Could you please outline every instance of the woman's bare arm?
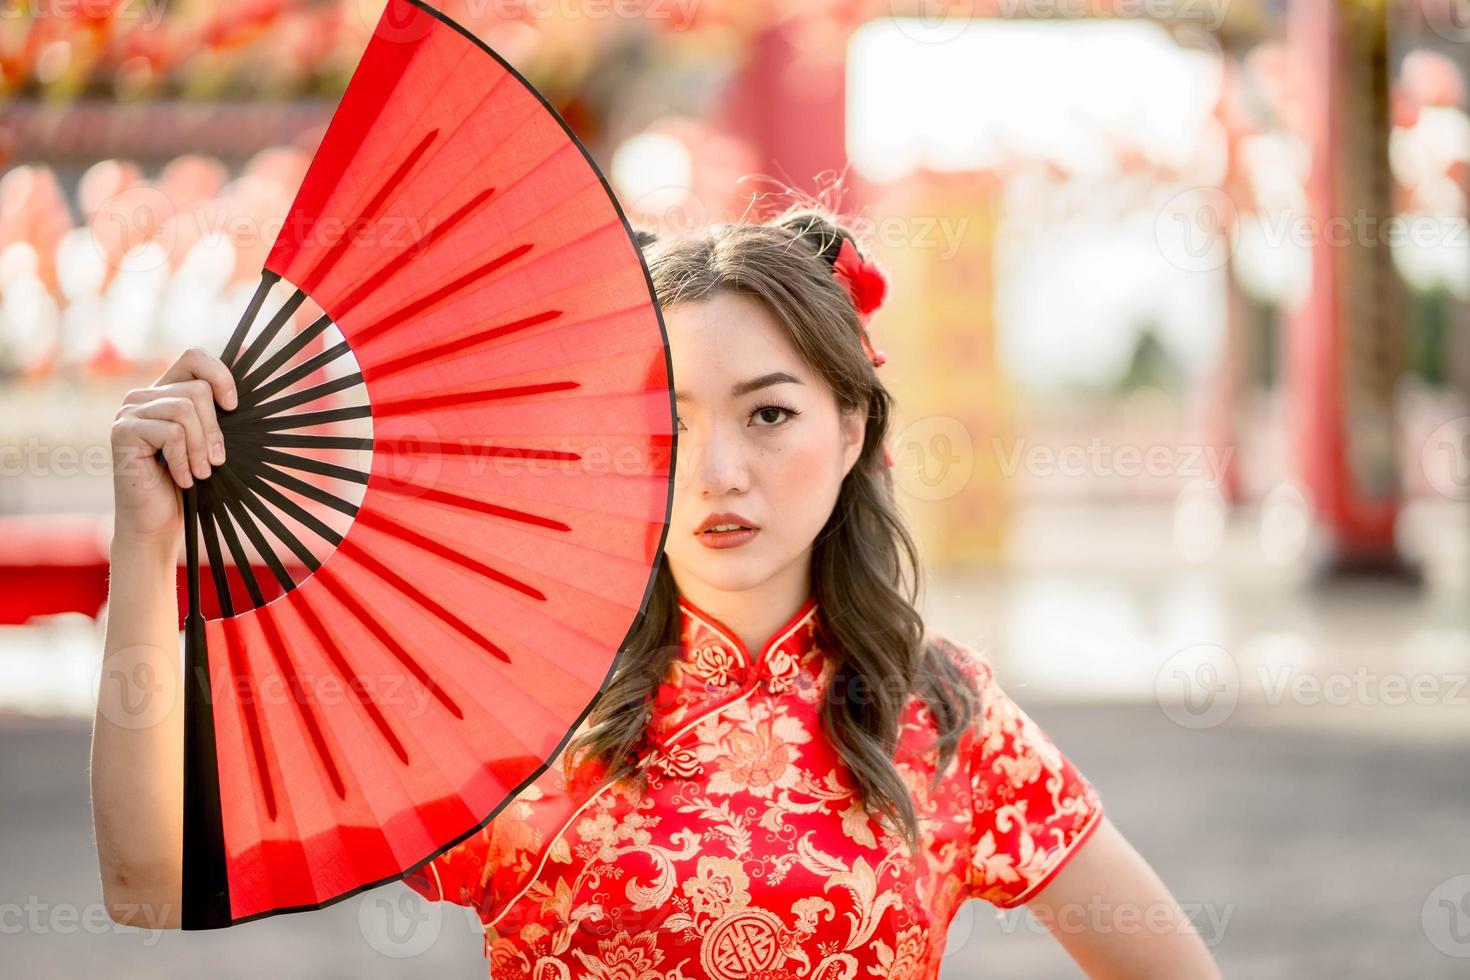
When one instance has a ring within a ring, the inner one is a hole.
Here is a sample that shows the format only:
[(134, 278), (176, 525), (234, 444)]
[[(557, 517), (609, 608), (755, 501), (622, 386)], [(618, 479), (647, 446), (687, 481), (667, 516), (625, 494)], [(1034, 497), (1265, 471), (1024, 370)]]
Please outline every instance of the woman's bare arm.
[(1198, 932), (1154, 870), (1105, 815), (1093, 835), (1026, 907), (1044, 924), (1091, 980), (1219, 980), (1222, 974)]
[(91, 782), (94, 825), (104, 901), (113, 919), (130, 925), (177, 928), (181, 886), (183, 705), (175, 591), (176, 545), (120, 532), (112, 540), (108, 615), (92, 747)]
[[(151, 386), (129, 392), (112, 426), (115, 515), (103, 657), (92, 743), (91, 785), (94, 827), (104, 902), (115, 922), (150, 928), (178, 928), (181, 917), (183, 702), (176, 590), (177, 549), (183, 526), (178, 488), (206, 476), (224, 457), (214, 402), (232, 409), (237, 395), (225, 364), (201, 349), (190, 348)], [(161, 449), (166, 465), (154, 458)]]

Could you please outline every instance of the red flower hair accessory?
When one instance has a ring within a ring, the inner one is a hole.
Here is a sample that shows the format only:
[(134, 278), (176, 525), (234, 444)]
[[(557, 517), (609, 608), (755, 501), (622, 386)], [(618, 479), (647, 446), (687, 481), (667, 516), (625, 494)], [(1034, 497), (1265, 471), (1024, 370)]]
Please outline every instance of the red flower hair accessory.
[(886, 277), (873, 261), (862, 256), (851, 239), (844, 238), (836, 258), (832, 263), (834, 273), (846, 289), (865, 327), (872, 313), (880, 307), (886, 295), (887, 283)]
[[(886, 353), (872, 346), (867, 327), (871, 316), (881, 305), (887, 293), (887, 278), (873, 261), (862, 256), (850, 238), (844, 238), (836, 258), (832, 263), (834, 275), (846, 290), (857, 312), (860, 325), (861, 341), (865, 353), (876, 369), (886, 363)], [(895, 465), (890, 451), (885, 447), (885, 462), (890, 469)]]

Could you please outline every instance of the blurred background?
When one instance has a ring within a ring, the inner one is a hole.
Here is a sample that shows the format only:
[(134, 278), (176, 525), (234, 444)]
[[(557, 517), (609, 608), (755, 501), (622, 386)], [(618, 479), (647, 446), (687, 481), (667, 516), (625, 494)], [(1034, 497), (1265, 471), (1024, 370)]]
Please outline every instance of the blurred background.
[[(669, 234), (757, 212), (777, 184), (822, 196), (842, 210), (891, 276), (891, 297), (871, 326), (899, 409), (895, 474), (929, 566), (925, 610), (936, 627), (987, 652), (1004, 686), (1096, 784), (1114, 821), (1166, 880), (1230, 977), (1470, 977), (1470, 331), (1469, 5), (1459, 0), (448, 0), (441, 6), (526, 74), (588, 145), (635, 224)], [(218, 933), (156, 934), (111, 924), (101, 904), (87, 790), (89, 735), (101, 649), (111, 498), (108, 428), (126, 390), (150, 383), (184, 346), (224, 347), (322, 132), (382, 10), (382, 1), (19, 0), (0, 9), (0, 870), (4, 973), (19, 976), (476, 976), (485, 970), (476, 920), (442, 905), (410, 948), (387, 933), (381, 903), (416, 900), (397, 884), (310, 914), (281, 916)], [(954, 922), (944, 977), (1081, 977), (1034, 918), (970, 903)]]

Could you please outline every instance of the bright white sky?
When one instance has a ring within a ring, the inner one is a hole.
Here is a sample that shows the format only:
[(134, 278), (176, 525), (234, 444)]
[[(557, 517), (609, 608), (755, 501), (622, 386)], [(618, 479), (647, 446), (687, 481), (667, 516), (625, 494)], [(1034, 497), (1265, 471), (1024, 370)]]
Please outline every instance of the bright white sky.
[(940, 170), (965, 170), (987, 165), (1005, 148), (1026, 156), (1050, 156), (1078, 174), (1106, 173), (1111, 133), (1126, 134), (1157, 159), (1186, 160), (1196, 155), (1218, 88), (1218, 71), (1207, 54), (1184, 49), (1156, 23), (1140, 20), (1037, 22), (976, 19), (961, 26), (952, 21), (929, 26), (912, 19), (884, 19), (864, 24), (850, 40), (848, 67), (848, 148), (855, 168), (873, 181), (899, 177), (921, 162)]
[[(938, 171), (986, 168), (1007, 156), (1052, 159), (1086, 182), (1109, 186), (1118, 138), (1141, 147), (1155, 160), (1188, 164), (1211, 137), (1211, 108), (1218, 90), (1218, 69), (1207, 54), (1186, 50), (1150, 21), (1035, 22), (982, 20), (925, 25), (917, 20), (872, 21), (854, 33), (848, 59), (848, 149), (854, 168), (873, 181), (901, 178), (920, 163)], [(1012, 214), (999, 243), (997, 310), (1001, 359), (1011, 377), (1033, 392), (1075, 384), (1108, 383), (1122, 371), (1137, 339), (1139, 322), (1154, 321), (1166, 346), (1193, 373), (1205, 370), (1217, 352), (1224, 306), (1220, 271), (1181, 268), (1167, 259), (1155, 236), (1156, 207), (1141, 206), (1135, 218), (1104, 214), (1058, 222), (1027, 222), (1027, 215)]]

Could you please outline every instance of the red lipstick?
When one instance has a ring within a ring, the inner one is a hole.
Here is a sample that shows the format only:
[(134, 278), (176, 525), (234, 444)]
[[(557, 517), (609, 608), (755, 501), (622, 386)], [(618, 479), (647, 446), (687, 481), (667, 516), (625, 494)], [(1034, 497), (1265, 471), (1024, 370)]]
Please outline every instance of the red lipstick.
[[(694, 532), (704, 546), (715, 549), (723, 549), (737, 547), (751, 541), (760, 529), (750, 520), (736, 513), (722, 512), (709, 515)], [(727, 529), (715, 530), (722, 527)]]

